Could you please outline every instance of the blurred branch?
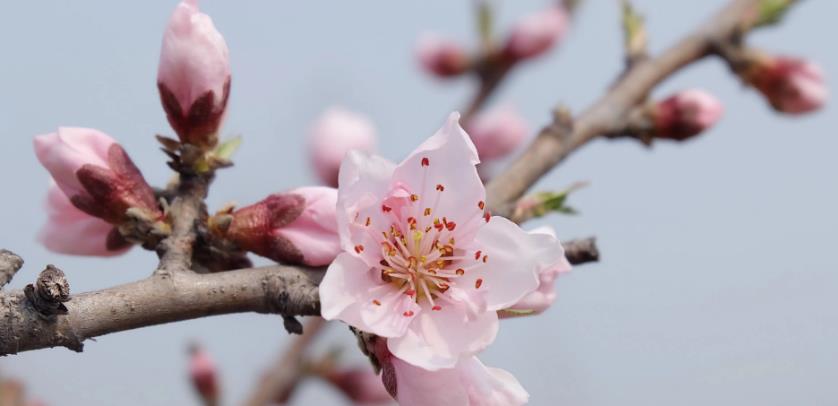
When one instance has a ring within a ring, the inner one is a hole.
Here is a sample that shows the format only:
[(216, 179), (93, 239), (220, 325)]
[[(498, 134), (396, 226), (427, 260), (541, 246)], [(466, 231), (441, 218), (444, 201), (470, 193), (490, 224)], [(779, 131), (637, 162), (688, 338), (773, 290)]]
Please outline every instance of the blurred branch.
[(593, 140), (605, 135), (620, 132), (626, 124), (631, 111), (660, 83), (679, 70), (711, 54), (718, 44), (733, 40), (751, 29), (757, 21), (751, 17), (764, 0), (733, 0), (715, 16), (699, 28), (657, 56), (639, 60), (624, 73), (606, 94), (579, 115), (568, 122), (560, 115), (554, 116), (553, 122), (544, 127), (531, 145), (508, 168), (497, 175), (487, 186), (488, 200), (494, 214), (508, 217), (513, 213), (516, 201), (537, 181), (576, 150)]
[(279, 360), (266, 370), (261, 380), (245, 404), (249, 406), (262, 406), (273, 403), (286, 403), (293, 393), (305, 372), (304, 362), (306, 350), (327, 324), (325, 320), (316, 316), (307, 322), (301, 335), (297, 336), (291, 345), (284, 350)]

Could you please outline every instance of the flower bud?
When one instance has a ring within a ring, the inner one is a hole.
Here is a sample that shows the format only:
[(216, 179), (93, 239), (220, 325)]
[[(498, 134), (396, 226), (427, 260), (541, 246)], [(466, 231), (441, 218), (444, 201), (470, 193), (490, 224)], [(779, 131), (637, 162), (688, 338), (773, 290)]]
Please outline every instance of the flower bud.
[(342, 392), (347, 398), (356, 403), (369, 405), (376, 404), (390, 404), (393, 399), (383, 385), (380, 377), (369, 368), (352, 368), (343, 370), (331, 371), (323, 374), (323, 378), (329, 382)]
[[(539, 285), (535, 290), (525, 296), (509, 308), (504, 310), (498, 314), (502, 317), (513, 317), (517, 315), (530, 315), (539, 314), (543, 312), (552, 305), (556, 298), (555, 285), (555, 280), (560, 274), (568, 272), (572, 269), (571, 265), (563, 254), (560, 259), (554, 263), (541, 264), (539, 271)], [(548, 226), (543, 226), (530, 231), (531, 234), (543, 234), (556, 238), (555, 232), (553, 228)]]
[(323, 183), (333, 187), (337, 187), (339, 169), (344, 157), (348, 151), (355, 149), (367, 152), (374, 152), (376, 142), (376, 133), (374, 125), (367, 117), (341, 108), (333, 107), (324, 112), (314, 123), (309, 133), (309, 155), (312, 166)]
[(750, 66), (743, 72), (743, 79), (760, 91), (775, 110), (791, 114), (801, 114), (816, 110), (823, 106), (828, 96), (823, 70), (817, 65), (807, 60), (785, 56), (768, 56), (760, 54), (752, 58)]
[(439, 37), (433, 34), (425, 34), (419, 38), (416, 48), (416, 54), (421, 66), (429, 73), (441, 77), (450, 77), (457, 76), (466, 72), (470, 67), (471, 63), (467, 52), (461, 45), (453, 41)]
[(231, 213), (229, 223), (214, 230), (237, 244), (240, 248), (274, 260), (278, 262), (322, 266), (330, 263), (341, 251), (336, 219), (337, 189), (325, 187), (303, 187), (281, 194), (274, 194), (255, 204), (241, 208)]
[(721, 116), (723, 111), (723, 106), (714, 96), (702, 90), (692, 89), (679, 92), (653, 105), (651, 112), (653, 123), (654, 137), (678, 140), (684, 140), (699, 134), (715, 124)]
[(467, 125), (468, 132), (478, 152), (480, 159), (485, 161), (502, 158), (515, 150), (525, 138), (528, 132), (527, 124), (517, 111), (508, 106), (480, 114)]
[(35, 137), (34, 144), (35, 152), (41, 164), (49, 171), (56, 183), (75, 207), (92, 216), (100, 218), (111, 224), (119, 224), (126, 219), (126, 213), (129, 208), (138, 208), (148, 213), (151, 218), (161, 216), (153, 191), (124, 150), (114, 139), (95, 129), (64, 127), (56, 132)]
[(544, 53), (562, 39), (567, 29), (568, 19), (566, 10), (560, 5), (555, 5), (525, 17), (519, 21), (512, 29), (504, 49), (506, 54), (515, 59), (526, 59), (535, 57)]
[(206, 351), (198, 345), (193, 345), (190, 349), (189, 372), (190, 379), (195, 390), (202, 399), (205, 405), (217, 405), (219, 401), (219, 393), (220, 393), (217, 374), (217, 369), (214, 362)]
[(223, 37), (216, 29), (210, 17), (199, 11), (197, 0), (184, 0), (176, 8), (171, 17), (163, 37), (157, 80), (162, 103), (169, 122), (182, 142), (210, 149), (218, 142), (217, 131), (223, 118), (229, 96), (231, 76), (227, 46)]
[(59, 253), (73, 255), (98, 256), (112, 256), (121, 254), (127, 251), (131, 244), (125, 240), (115, 227), (100, 219), (89, 215), (76, 208), (56, 185), (52, 184), (49, 188), (46, 201), (46, 208), (48, 216), (47, 222), (39, 232), (38, 239), (48, 250)]

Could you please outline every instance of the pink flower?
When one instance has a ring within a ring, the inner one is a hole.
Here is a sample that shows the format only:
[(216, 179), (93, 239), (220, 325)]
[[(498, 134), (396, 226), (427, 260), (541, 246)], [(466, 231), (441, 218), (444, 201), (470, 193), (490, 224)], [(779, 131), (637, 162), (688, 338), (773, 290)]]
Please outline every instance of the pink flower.
[(485, 210), (485, 191), (475, 167), (479, 160), (474, 146), (458, 123), (459, 114), (453, 113), (443, 127), (397, 166), (383, 158), (354, 151), (347, 155), (340, 172), (337, 220), (343, 251), (330, 266), (320, 286), (321, 311), (324, 318), (341, 320), (361, 330), (388, 338), (389, 349), (402, 360), (422, 368), (432, 370), (454, 367), (461, 358), (474, 354), (488, 346), (495, 338), (498, 327), (497, 310), (511, 306), (537, 287), (539, 264), (554, 262), (563, 254), (560, 245), (547, 236), (526, 233), (508, 219), (490, 216)]
[(526, 404), (529, 396), (516, 378), (505, 370), (487, 367), (474, 356), (465, 357), (457, 362), (454, 367), (432, 371), (422, 369), (400, 359), (390, 353), (384, 339), (378, 339), (375, 345), (375, 355), (382, 367), (382, 380), (386, 388), (401, 406), (421, 406), (425, 405), (446, 406), (513, 406)]
[(818, 109), (823, 106), (828, 96), (823, 70), (817, 65), (807, 60), (785, 56), (779, 56), (771, 57), (765, 56), (758, 59), (752, 68), (746, 72), (746, 80), (762, 93), (774, 109), (785, 113), (798, 114), (810, 112)]
[(336, 189), (325, 187), (302, 187), (283, 194), (274, 194), (255, 204), (241, 208), (232, 213), (230, 223), (219, 232), (243, 249), (279, 262), (303, 264), (311, 266), (321, 266), (330, 263), (341, 251), (337, 229), (336, 211), (337, 193)]
[(102, 219), (112, 224), (119, 224), (124, 220), (127, 209), (134, 207), (143, 209), (152, 217), (161, 216), (153, 191), (121, 146), (110, 137), (95, 129), (62, 127), (54, 133), (37, 136), (34, 141), (35, 152), (42, 165), (48, 170), (59, 187), (69, 199), (75, 207), (88, 214)]
[[(523, 314), (530, 315), (539, 314), (543, 312), (552, 305), (556, 298), (555, 285), (555, 280), (559, 275), (570, 271), (572, 267), (564, 255), (555, 262), (542, 264), (539, 271), (539, 284), (536, 290), (533, 291), (507, 309), (501, 311), (501, 317), (510, 317)], [(549, 236), (557, 241), (554, 228), (547, 226), (543, 226), (530, 231), (531, 234), (539, 234)]]
[(420, 37), (416, 47), (416, 54), (421, 65), (426, 71), (440, 77), (450, 77), (459, 75), (467, 71), (470, 67), (471, 62), (465, 49), (459, 44), (453, 41), (439, 37), (433, 34), (425, 34)]
[(337, 187), (338, 173), (342, 160), (349, 150), (356, 149), (367, 152), (374, 152), (376, 143), (376, 132), (373, 123), (366, 117), (341, 108), (332, 107), (325, 112), (314, 122), (309, 134), (309, 154), (312, 165), (322, 182), (333, 187)]
[(378, 375), (374, 373), (370, 367), (366, 368), (354, 368), (331, 371), (323, 375), (324, 380), (325, 379), (337, 388), (351, 400), (356, 403), (368, 405), (375, 404), (391, 404), (392, 398), (383, 385), (381, 380)]
[(525, 138), (528, 132), (527, 123), (513, 108), (507, 106), (481, 114), (474, 118), (467, 126), (472, 139), (482, 160), (490, 160), (504, 157), (516, 149)]
[(561, 5), (555, 5), (523, 18), (513, 27), (505, 47), (505, 53), (516, 59), (525, 59), (535, 57), (544, 53), (562, 39), (566, 31), (568, 23), (567, 13)]
[(721, 116), (723, 111), (723, 106), (714, 96), (702, 90), (696, 89), (692, 89), (679, 92), (654, 105), (653, 114), (655, 137), (682, 140), (686, 139), (699, 134), (715, 124)]
[(38, 239), (45, 247), (51, 251), (64, 254), (92, 256), (112, 256), (121, 254), (127, 251), (131, 244), (124, 239), (115, 227), (102, 220), (87, 214), (74, 207), (63, 192), (53, 183), (49, 188), (46, 201), (46, 208), (48, 216), (47, 222), (38, 234)]
[(170, 124), (183, 142), (204, 147), (213, 147), (217, 142), (217, 131), (223, 118), (229, 95), (231, 74), (227, 46), (223, 37), (216, 29), (210, 17), (199, 11), (197, 0), (184, 0), (176, 8), (171, 17), (163, 37), (157, 80), (163, 106)]
[(204, 401), (204, 403), (210, 405), (217, 404), (219, 397), (219, 389), (217, 369), (214, 362), (206, 351), (198, 345), (194, 345), (190, 348), (189, 375), (192, 383), (195, 390)]

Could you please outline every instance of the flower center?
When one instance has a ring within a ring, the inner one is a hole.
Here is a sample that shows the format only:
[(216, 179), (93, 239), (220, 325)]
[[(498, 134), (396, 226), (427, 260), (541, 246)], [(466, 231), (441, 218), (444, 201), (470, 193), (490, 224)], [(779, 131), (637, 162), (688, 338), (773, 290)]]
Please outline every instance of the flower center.
[[(356, 214), (356, 224), (362, 225), (369, 230), (370, 234), (379, 244), (381, 258), (378, 269), (382, 280), (393, 285), (398, 292), (410, 296), (416, 303), (427, 302), (433, 310), (438, 311), (447, 303), (459, 301), (452, 297), (449, 289), (465, 276), (488, 261), (488, 255), (473, 248), (463, 248), (468, 241), (462, 241), (458, 247), (457, 235), (466, 235), (490, 217), (482, 200), (474, 205), (475, 215), (468, 218), (464, 224), (459, 224), (438, 212), (440, 198), (446, 191), (445, 185), (430, 183), (424, 173), (421, 184), (421, 196), (402, 186), (397, 188), (382, 202), (380, 209), (390, 226), (378, 224), (371, 228), (372, 221), (371, 217), (361, 218)], [(473, 289), (480, 289), (483, 280), (479, 278), (469, 283)], [(423, 170), (430, 165), (428, 158), (422, 158), (421, 163)], [(363, 245), (357, 245), (354, 250), (360, 254), (366, 249)], [(406, 311), (404, 317), (413, 317), (413, 311)], [(380, 306), (380, 301), (376, 299), (372, 303)]]

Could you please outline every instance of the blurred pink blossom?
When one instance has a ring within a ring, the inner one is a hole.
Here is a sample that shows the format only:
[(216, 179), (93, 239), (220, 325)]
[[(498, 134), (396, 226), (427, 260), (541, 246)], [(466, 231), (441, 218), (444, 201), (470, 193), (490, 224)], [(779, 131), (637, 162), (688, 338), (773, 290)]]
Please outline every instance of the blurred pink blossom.
[(722, 103), (712, 95), (700, 89), (692, 89), (681, 91), (655, 104), (652, 115), (653, 115), (655, 137), (683, 140), (699, 134), (714, 125), (722, 117), (723, 109)]
[(322, 113), (314, 123), (309, 133), (309, 155), (311, 163), (321, 181), (329, 186), (337, 187), (338, 173), (342, 160), (349, 150), (356, 149), (367, 152), (373, 152), (376, 148), (376, 130), (371, 120), (364, 116), (338, 107), (333, 107)]
[(490, 216), (485, 210), (485, 190), (474, 166), (479, 162), (476, 150), (465, 131), (458, 124), (459, 114), (453, 113), (443, 127), (398, 165), (381, 158), (354, 151), (348, 154), (341, 168), (337, 218), (343, 252), (333, 261), (320, 285), (321, 310), (324, 318), (341, 320), (359, 329), (387, 338), (389, 349), (405, 362), (429, 370), (453, 368), (461, 358), (470, 356), (486, 348), (495, 338), (498, 328), (497, 310), (511, 306), (537, 287), (539, 264), (555, 262), (564, 254), (554, 238), (525, 232), (506, 218)]
[(779, 111), (792, 114), (800, 114), (810, 112), (818, 109), (824, 105), (828, 97), (828, 90), (826, 86), (824, 74), (820, 66), (808, 60), (787, 56), (762, 56), (746, 73), (746, 80), (762, 93), (773, 107)]
[(513, 26), (505, 47), (505, 53), (515, 59), (525, 59), (535, 57), (544, 53), (561, 41), (565, 34), (568, 24), (568, 18), (566, 10), (559, 3), (525, 17), (519, 21)]
[(448, 77), (460, 75), (468, 70), (470, 66), (470, 60), (467, 51), (458, 43), (454, 41), (440, 37), (434, 34), (426, 33), (419, 38), (416, 48), (416, 54), (421, 65), (427, 72), (440, 77)]
[(218, 373), (214, 362), (207, 352), (201, 347), (197, 345), (193, 345), (190, 349), (189, 374), (194, 389), (203, 400), (205, 405), (217, 405), (219, 400), (219, 392)]
[(197, 0), (183, 0), (176, 8), (171, 17), (163, 37), (157, 80), (163, 106), (171, 125), (183, 142), (203, 146), (213, 146), (217, 141), (216, 133), (223, 118), (229, 95), (231, 75), (227, 45), (223, 37), (216, 29), (210, 17), (199, 11)]
[(523, 142), (528, 132), (528, 127), (526, 122), (520, 114), (513, 108), (509, 106), (505, 106), (490, 111), (481, 113), (467, 124), (468, 131), (481, 159), (485, 161), (502, 158), (514, 151)]
[(390, 404), (393, 399), (383, 385), (379, 376), (373, 372), (371, 368), (368, 366), (364, 368), (350, 368), (337, 370), (328, 372), (322, 377), (337, 388), (351, 400), (356, 403), (365, 405), (382, 404)]

